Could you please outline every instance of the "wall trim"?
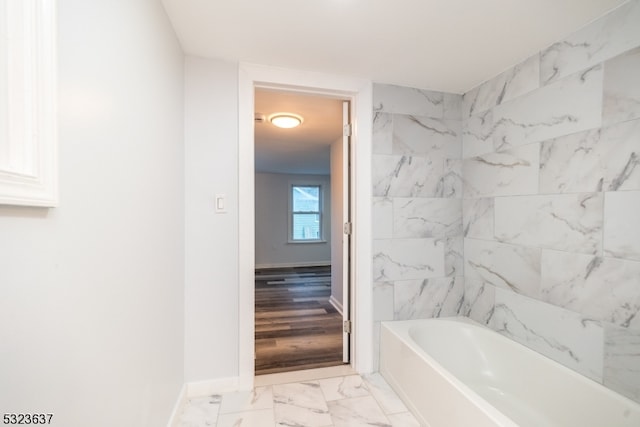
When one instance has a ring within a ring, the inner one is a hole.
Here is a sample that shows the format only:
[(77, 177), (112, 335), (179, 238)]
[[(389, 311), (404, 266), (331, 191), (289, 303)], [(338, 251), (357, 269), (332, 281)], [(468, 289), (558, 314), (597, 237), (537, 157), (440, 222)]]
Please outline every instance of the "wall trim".
[(188, 398), (200, 397), (223, 393), (232, 392), (240, 390), (240, 381), (239, 377), (226, 377), (228, 378), (211, 379), (202, 381), (190, 382), (186, 384)]
[(331, 294), (329, 301), (330, 304), (338, 311), (340, 315), (343, 315), (343, 305), (332, 295)]
[(215, 394), (234, 392), (240, 390), (240, 377), (230, 377), (226, 378), (222, 378), (184, 383), (182, 387), (172, 411), (167, 427), (180, 427), (180, 411), (188, 402), (190, 398), (209, 396)]
[(9, 34), (6, 54), (8, 93), (6, 141), (0, 140), (0, 155), (7, 158), (0, 169), (0, 204), (46, 207), (58, 206), (57, 114), (56, 30), (56, 0), (22, 0), (7, 3), (7, 19), (13, 21), (16, 34)]
[(352, 219), (354, 226), (352, 237), (352, 281), (353, 297), (350, 302), (350, 310), (354, 324), (354, 331), (351, 335), (352, 365), (358, 373), (370, 373), (373, 368), (373, 332), (372, 257), (372, 175), (372, 156), (373, 84), (369, 80), (245, 63), (240, 63), (238, 80), (239, 138), (238, 154), (239, 186), (238, 190), (239, 232), (239, 344), (238, 353), (239, 385), (243, 390), (253, 387), (255, 347), (254, 336), (255, 271), (254, 122), (254, 91), (257, 87), (333, 96), (350, 99), (354, 114), (352, 143), (353, 157), (352, 172), (353, 176)]

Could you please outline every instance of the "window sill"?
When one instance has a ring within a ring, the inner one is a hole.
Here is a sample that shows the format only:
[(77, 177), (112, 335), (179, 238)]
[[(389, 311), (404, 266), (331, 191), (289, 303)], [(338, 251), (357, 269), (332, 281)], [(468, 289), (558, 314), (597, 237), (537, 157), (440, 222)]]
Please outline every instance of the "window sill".
[(325, 240), (288, 240), (289, 241), (286, 243), (292, 244), (310, 244), (327, 243), (327, 241)]

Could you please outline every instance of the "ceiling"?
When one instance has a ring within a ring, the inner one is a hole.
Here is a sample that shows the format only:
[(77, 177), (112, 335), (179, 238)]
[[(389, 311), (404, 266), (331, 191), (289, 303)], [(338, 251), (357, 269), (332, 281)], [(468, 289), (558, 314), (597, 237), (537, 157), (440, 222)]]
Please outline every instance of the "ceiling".
[(304, 121), (300, 126), (290, 129), (278, 128), (267, 121), (255, 124), (255, 167), (257, 172), (304, 174), (330, 174), (330, 144), (342, 137), (342, 101), (338, 99), (290, 92), (280, 92), (263, 89), (255, 89), (255, 112), (267, 116), (280, 112), (294, 113), (303, 117)]
[[(198, 56), (358, 77), (378, 82), (446, 92), (464, 93), (573, 32), (627, 0), (272, 0), (267, 2), (254, 0), (162, 0), (185, 53)], [(341, 136), (341, 102), (334, 99), (259, 90), (255, 95), (256, 112), (266, 114), (283, 111), (300, 114), (306, 119), (299, 128), (285, 130), (276, 128), (269, 123), (256, 124), (255, 131), (257, 172), (329, 174), (329, 145)]]
[(162, 0), (186, 54), (365, 78), (378, 82), (456, 93), (463, 93), (571, 33), (625, 1), (621, 0), (299, 0), (274, 0), (268, 1), (246, 0)]

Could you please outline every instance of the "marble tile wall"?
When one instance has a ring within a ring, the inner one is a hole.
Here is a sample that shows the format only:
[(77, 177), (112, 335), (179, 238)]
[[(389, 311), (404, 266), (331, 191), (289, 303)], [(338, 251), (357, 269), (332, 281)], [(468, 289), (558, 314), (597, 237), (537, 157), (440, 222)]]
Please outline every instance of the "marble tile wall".
[(375, 370), (378, 366), (380, 321), (410, 319), (457, 315), (462, 308), (464, 290), (462, 192), (462, 96), (390, 85), (376, 84), (374, 88), (373, 153), (373, 249), (374, 339)]
[[(461, 312), (640, 403), (640, 0), (632, 0), (609, 14), (465, 94), (462, 100), (462, 232), (464, 236), (464, 297)], [(410, 282), (393, 290), (399, 306), (393, 315), (434, 310), (414, 294), (425, 291)], [(458, 217), (442, 218), (451, 205), (430, 205), (439, 212), (431, 218), (436, 224), (403, 224), (402, 231), (420, 230), (426, 239), (431, 230), (450, 231)], [(401, 214), (406, 218), (415, 213), (409, 208)], [(388, 215), (396, 212), (393, 198)], [(388, 229), (393, 236), (395, 224)]]

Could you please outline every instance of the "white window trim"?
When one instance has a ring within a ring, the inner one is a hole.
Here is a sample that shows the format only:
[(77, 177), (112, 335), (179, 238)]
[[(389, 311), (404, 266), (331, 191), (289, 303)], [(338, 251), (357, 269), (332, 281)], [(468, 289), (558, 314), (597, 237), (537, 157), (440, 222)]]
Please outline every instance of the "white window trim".
[[(325, 195), (325, 190), (323, 182), (319, 181), (290, 181), (288, 185), (288, 243), (295, 244), (303, 244), (326, 243), (325, 234), (325, 228), (323, 223), (324, 219)], [(292, 190), (294, 186), (315, 186), (319, 187), (319, 202), (320, 224), (320, 237), (317, 239), (313, 239), (297, 240), (293, 238), (293, 194)]]
[(58, 206), (57, 137), (56, 114), (56, 59), (55, 0), (7, 0), (7, 19), (10, 24), (9, 34), (0, 36), (6, 37), (8, 49), (0, 54), (7, 55), (8, 70), (8, 127), (7, 138), (0, 139), (0, 152), (7, 156), (0, 165), (0, 204), (51, 207)]

